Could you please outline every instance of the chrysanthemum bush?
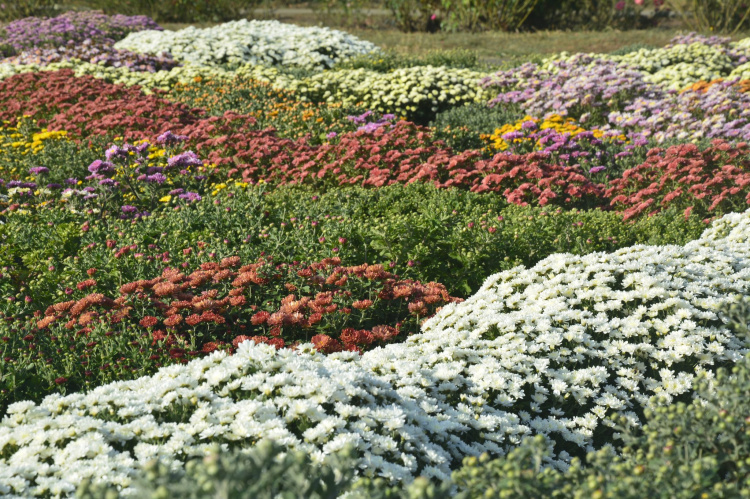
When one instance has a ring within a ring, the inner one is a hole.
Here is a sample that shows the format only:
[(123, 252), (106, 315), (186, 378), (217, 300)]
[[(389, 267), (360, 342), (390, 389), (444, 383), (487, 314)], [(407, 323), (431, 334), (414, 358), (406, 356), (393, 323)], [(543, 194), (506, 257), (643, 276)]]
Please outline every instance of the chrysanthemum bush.
[[(330, 353), (344, 350), (360, 352), (391, 342), (399, 342), (418, 331), (420, 322), (444, 305), (459, 300), (449, 295), (443, 285), (396, 278), (379, 265), (340, 266), (341, 260), (334, 257), (310, 264), (276, 263), (269, 257), (243, 266), (239, 257), (227, 257), (217, 261), (206, 262), (192, 272), (184, 265), (179, 269), (168, 267), (157, 277), (121, 284), (118, 293), (109, 293), (108, 281), (98, 282), (99, 269), (89, 268), (85, 280), (78, 282), (68, 296), (25, 321), (18, 317), (6, 317), (3, 329), (4, 372), (9, 375), (3, 380), (0, 406), (15, 400), (36, 399), (46, 392), (60, 390), (68, 392), (96, 387), (110, 380), (128, 379), (155, 371), (159, 366), (182, 362), (219, 350), (234, 351), (240, 342), (248, 340), (284, 348), (311, 341), (319, 351)], [(115, 259), (122, 259), (134, 251), (132, 246), (119, 247), (110, 244)]]
[(340, 102), (346, 105), (360, 105), (365, 108), (384, 113), (393, 113), (397, 115), (426, 122), (433, 118), (438, 112), (468, 103), (487, 102), (491, 95), (479, 86), (479, 81), (487, 75), (474, 70), (427, 66), (415, 66), (382, 73), (364, 69), (343, 70), (335, 70), (324, 72), (299, 80), (282, 81), (277, 84), (294, 91), (303, 99), (314, 101)]
[(70, 11), (55, 17), (50, 18), (42, 17), (28, 17), (13, 21), (4, 26), (0, 32), (0, 43), (8, 45), (18, 52), (28, 49), (51, 47), (81, 43), (87, 40), (103, 43), (110, 45), (134, 32), (145, 30), (162, 30), (160, 26), (151, 19), (145, 16), (131, 16), (117, 15), (109, 16), (97, 11), (88, 11), (82, 12)]
[[(741, 497), (749, 493), (747, 478), (750, 443), (747, 414), (750, 407), (746, 393), (750, 375), (750, 360), (746, 357), (731, 369), (719, 369), (716, 379), (696, 380), (696, 398), (690, 404), (676, 403), (645, 412), (645, 425), (641, 428), (629, 427), (627, 420), (616, 420), (622, 435), (622, 453), (606, 449), (587, 455), (584, 463), (576, 459), (564, 473), (543, 465), (549, 448), (542, 435), (527, 439), (501, 459), (492, 459), (488, 453), (465, 458), (461, 467), (453, 472), (450, 480), (435, 483), (420, 477), (407, 486), (390, 484), (382, 478), (357, 478), (354, 473), (358, 456), (349, 449), (338, 452), (329, 465), (317, 466), (302, 452), (287, 453), (280, 464), (276, 459), (281, 449), (270, 441), (264, 441), (250, 449), (223, 454), (217, 446), (207, 457), (190, 460), (184, 470), (172, 470), (155, 460), (146, 464), (135, 485), (140, 495), (154, 498), (160, 489), (182, 497), (198, 497), (220, 490), (229, 490), (229, 497), (242, 497), (242, 491), (251, 490), (257, 495), (287, 490), (305, 490), (310, 495), (341, 494), (346, 490), (348, 497), (429, 499), (451, 495), (460, 499), (479, 497), (503, 498), (509, 496), (533, 499), (540, 497), (579, 498), (595, 496), (609, 498), (659, 496), (693, 498), (697, 493), (706, 498)], [(730, 320), (728, 326), (739, 335), (747, 335), (750, 316), (750, 300), (746, 299), (726, 311)], [(85, 499), (102, 498), (118, 489), (114, 485), (85, 483), (76, 491)]]
[(405, 342), (361, 354), (346, 351), (325, 356), (306, 343), (293, 350), (244, 341), (232, 356), (216, 351), (205, 358), (163, 369), (153, 376), (104, 386), (83, 394), (51, 395), (38, 405), (28, 402), (13, 403), (0, 427), (0, 453), (4, 467), (2, 482), (8, 494), (23, 495), (69, 492), (84, 480), (116, 484), (124, 495), (136, 493), (129, 486), (140, 464), (155, 459), (174, 467), (218, 443), (228, 449), (270, 438), (284, 447), (306, 451), (315, 462), (324, 462), (338, 450), (350, 445), (361, 451), (360, 474), (409, 482), (417, 475), (444, 479), (463, 457), (487, 452), (500, 457), (519, 445), (525, 435), (543, 435), (550, 454), (541, 461), (562, 468), (574, 456), (615, 443), (611, 418), (615, 414), (638, 426), (645, 410), (656, 410), (661, 404), (690, 399), (697, 375), (711, 380), (716, 367), (737, 363), (748, 350), (747, 338), (733, 334), (721, 309), (749, 291), (750, 213), (726, 215), (695, 241), (683, 246), (633, 247), (610, 254), (554, 255), (530, 269), (520, 267), (489, 277), (481, 290), (465, 302), (446, 306)]
[[(139, 495), (153, 498), (163, 491), (183, 497), (199, 497), (220, 490), (229, 490), (229, 497), (241, 497), (246, 489), (259, 496), (290, 490), (304, 490), (314, 497), (347, 493), (347, 497), (429, 499), (451, 495), (460, 499), (480, 496), (498, 498), (508, 496), (534, 498), (538, 497), (575, 498), (594, 496), (618, 498), (665, 494), (671, 497), (723, 497), (747, 494), (746, 479), (748, 444), (747, 418), (748, 400), (745, 395), (750, 365), (746, 357), (730, 370), (720, 369), (714, 382), (710, 379), (696, 381), (696, 400), (690, 404), (678, 403), (647, 411), (644, 428), (630, 428), (626, 420), (616, 421), (623, 438), (622, 455), (608, 449), (588, 454), (584, 465), (574, 459), (573, 465), (564, 472), (543, 466), (548, 449), (544, 436), (527, 439), (501, 459), (492, 459), (489, 454), (465, 458), (461, 467), (452, 473), (449, 481), (431, 482), (420, 477), (407, 486), (389, 484), (387, 480), (355, 477), (357, 453), (347, 449), (337, 452), (329, 464), (317, 466), (302, 452), (289, 452), (278, 462), (279, 446), (267, 440), (249, 449), (222, 453), (217, 445), (206, 457), (189, 460), (183, 470), (172, 470), (157, 461), (148, 462), (134, 483)], [(739, 335), (747, 335), (750, 301), (746, 299), (728, 310), (730, 328)], [(76, 491), (83, 499), (104, 498), (117, 491), (116, 485), (85, 482)], [(698, 431), (704, 438), (693, 438)]]
[(357, 38), (347, 33), (327, 28), (311, 27), (301, 27), (276, 21), (248, 21), (243, 19), (203, 29), (190, 27), (177, 31), (147, 31), (131, 34), (115, 44), (115, 48), (141, 53), (159, 54), (166, 51), (178, 60), (203, 65), (224, 66), (233, 70), (245, 63), (270, 66), (274, 65), (291, 66), (309, 69), (323, 69), (331, 67), (340, 60), (378, 50), (374, 44)]
[(646, 213), (653, 213), (668, 206), (684, 209), (687, 215), (693, 211), (705, 215), (715, 212), (739, 211), (750, 202), (750, 175), (747, 162), (748, 146), (744, 141), (735, 145), (717, 139), (709, 148), (702, 150), (691, 144), (670, 147), (666, 150), (656, 149), (649, 151), (646, 162), (624, 172), (622, 178), (613, 180), (606, 194), (611, 200), (612, 205), (622, 210), (625, 220)]

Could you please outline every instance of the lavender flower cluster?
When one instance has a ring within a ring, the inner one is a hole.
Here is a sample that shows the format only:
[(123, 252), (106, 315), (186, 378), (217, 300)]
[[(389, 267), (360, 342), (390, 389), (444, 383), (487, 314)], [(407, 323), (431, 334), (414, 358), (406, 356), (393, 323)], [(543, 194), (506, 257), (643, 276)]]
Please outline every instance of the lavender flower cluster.
[(553, 60), (544, 65), (528, 63), (514, 69), (499, 72), (495, 75), (482, 80), (481, 85), (486, 89), (500, 91), (490, 104), (517, 103), (525, 113), (534, 116), (545, 117), (555, 114), (574, 117), (581, 123), (601, 121), (604, 116), (638, 96), (660, 97), (665, 93), (662, 89), (645, 81), (643, 73), (626, 67), (616, 62), (587, 54), (577, 54), (566, 59)]
[(95, 11), (76, 12), (71, 11), (53, 18), (46, 18), (30, 17), (14, 21), (5, 26), (0, 37), (0, 43), (8, 45), (18, 52), (26, 49), (61, 46), (71, 42), (75, 43), (90, 40), (111, 45), (133, 32), (145, 30), (163, 30), (160, 26), (147, 16), (127, 16), (118, 14), (111, 16)]
[[(513, 103), (532, 116), (546, 117), (556, 114), (573, 117), (581, 123), (587, 123), (602, 130), (652, 139), (658, 143), (674, 140), (695, 141), (703, 139), (750, 140), (750, 97), (734, 84), (737, 79), (730, 79), (706, 89), (690, 88), (677, 90), (649, 80), (648, 73), (634, 69), (632, 65), (591, 54), (578, 54), (540, 64), (527, 64), (515, 69), (500, 72), (482, 82), (485, 89), (499, 92), (489, 105)], [(709, 39), (709, 43), (718, 44), (721, 40)], [(740, 63), (743, 59), (737, 55), (735, 62)]]
[(10, 23), (4, 30), (4, 35), (0, 35), (0, 43), (10, 47), (14, 53), (0, 62), (25, 65), (32, 64), (43, 66), (63, 61), (76, 60), (117, 68), (121, 67), (140, 72), (155, 72), (161, 70), (169, 70), (180, 65), (168, 54), (154, 55), (140, 54), (113, 48), (114, 43), (132, 32), (144, 30), (161, 30), (160, 26), (146, 16), (128, 16), (120, 15), (108, 16), (99, 12), (68, 12), (53, 19), (30, 17)]
[(38, 48), (25, 50), (14, 56), (6, 58), (2, 62), (6, 63), (28, 65), (32, 64), (43, 66), (63, 61), (78, 60), (94, 64), (117, 68), (122, 67), (132, 71), (153, 73), (162, 70), (170, 70), (181, 65), (166, 53), (159, 56), (147, 54), (139, 54), (124, 50), (115, 49), (110, 45), (94, 42), (89, 39), (81, 43), (74, 43), (70, 42), (66, 45), (52, 48)]

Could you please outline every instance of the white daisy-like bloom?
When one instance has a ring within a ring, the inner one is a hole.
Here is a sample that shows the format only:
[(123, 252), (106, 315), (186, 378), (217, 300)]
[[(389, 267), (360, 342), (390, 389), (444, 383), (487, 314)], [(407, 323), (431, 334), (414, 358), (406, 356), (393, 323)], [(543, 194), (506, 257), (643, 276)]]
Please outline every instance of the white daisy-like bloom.
[(319, 27), (304, 27), (272, 21), (249, 21), (242, 19), (203, 29), (190, 27), (177, 31), (158, 31), (148, 30), (130, 34), (115, 44), (115, 48), (139, 53), (158, 54), (168, 52), (177, 60), (205, 66), (221, 66), (234, 69), (246, 63), (268, 66), (278, 65), (314, 69), (331, 68), (336, 62), (358, 55), (378, 51), (375, 45), (342, 31)]
[(6, 496), (68, 495), (84, 478), (116, 485), (124, 496), (135, 494), (130, 483), (143, 463), (157, 458), (175, 470), (216, 442), (224, 448), (248, 448), (261, 439), (273, 439), (285, 448), (303, 450), (319, 464), (349, 444), (364, 454), (359, 473), (407, 482), (416, 476), (447, 477), (464, 456), (481, 454), (504, 455), (527, 435), (547, 435), (552, 456), (547, 464), (564, 468), (573, 456), (610, 443), (596, 437), (611, 431), (613, 413), (623, 415), (635, 426), (641, 410), (691, 395), (696, 376), (737, 361), (748, 352), (748, 344), (726, 328), (721, 308), (747, 294), (750, 283), (750, 212), (723, 216), (698, 239), (683, 246), (635, 246), (609, 254), (553, 255), (531, 268), (518, 267), (490, 276), (476, 294), (460, 304), (451, 304), (423, 324), (423, 330), (402, 343), (375, 349), (360, 356), (347, 352), (323, 356), (307, 343), (294, 351), (245, 341), (231, 357), (220, 351), (186, 364), (164, 367), (152, 376), (101, 386), (85, 394), (51, 395), (40, 403), (20, 402), (10, 406), (0, 426), (0, 491)]

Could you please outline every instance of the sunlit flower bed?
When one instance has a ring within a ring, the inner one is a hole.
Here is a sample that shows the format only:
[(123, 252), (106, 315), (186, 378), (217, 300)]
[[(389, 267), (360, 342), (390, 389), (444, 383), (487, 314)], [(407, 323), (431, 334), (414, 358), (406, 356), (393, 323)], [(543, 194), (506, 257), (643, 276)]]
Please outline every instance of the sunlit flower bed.
[(689, 392), (696, 375), (719, 364), (740, 359), (748, 347), (722, 327), (719, 306), (748, 291), (750, 280), (750, 213), (725, 216), (696, 241), (681, 247), (633, 247), (610, 255), (594, 254), (586, 257), (552, 256), (530, 269), (520, 267), (489, 277), (482, 288), (463, 304), (447, 306), (403, 344), (360, 354), (353, 352), (324, 356), (305, 344), (294, 351), (242, 341), (234, 355), (214, 353), (204, 359), (164, 369), (152, 377), (103, 386), (87, 394), (48, 397), (39, 405), (23, 402), (11, 405), (0, 429), (4, 494), (70, 493), (85, 477), (121, 485), (124, 495), (138, 465), (157, 457), (171, 462), (202, 454), (211, 441), (228, 447), (270, 438), (289, 448), (303, 449), (318, 461), (349, 443), (365, 452), (361, 473), (406, 481), (417, 475), (445, 478), (456, 460), (485, 451), (502, 455), (528, 433), (548, 436), (553, 452), (550, 464), (563, 467), (569, 456), (605, 445), (611, 414), (621, 413), (637, 425), (639, 411)]
[(0, 496), (64, 497), (91, 481), (113, 486), (124, 496), (138, 496), (134, 487), (143, 466), (156, 459), (176, 473), (212, 446), (245, 452), (264, 438), (304, 452), (318, 464), (336, 462), (338, 450), (357, 451), (356, 474), (402, 485), (420, 476), (442, 482), (470, 455), (505, 456), (530, 435), (549, 452), (540, 464), (561, 470), (594, 449), (623, 450), (613, 416), (638, 429), (648, 410), (693, 399), (697, 377), (713, 380), (718, 367), (732, 366), (750, 351), (747, 338), (735, 334), (725, 308), (738, 302), (750, 287), (750, 121), (749, 42), (687, 34), (664, 47), (616, 54), (561, 54), (501, 71), (415, 59), (399, 67), (355, 56), (379, 51), (374, 45), (342, 32), (256, 21), (164, 32), (148, 18), (85, 13), (10, 23), (0, 39), (0, 255)]

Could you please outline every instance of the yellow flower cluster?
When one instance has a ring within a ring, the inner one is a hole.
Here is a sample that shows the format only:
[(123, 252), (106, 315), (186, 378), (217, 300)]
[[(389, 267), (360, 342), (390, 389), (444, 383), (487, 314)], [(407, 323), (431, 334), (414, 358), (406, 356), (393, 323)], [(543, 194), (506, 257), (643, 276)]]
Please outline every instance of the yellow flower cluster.
[[(35, 154), (41, 152), (44, 148), (44, 142), (52, 140), (68, 140), (66, 131), (49, 131), (45, 128), (35, 132), (32, 130), (36, 129), (36, 120), (32, 120), (29, 116), (23, 116), (17, 120), (16, 126), (11, 126), (9, 121), (3, 121), (0, 127), (0, 155), (7, 156), (25, 156), (30, 153)], [(0, 171), (4, 170), (3, 166), (0, 166)], [(7, 165), (8, 161), (2, 161)]]
[[(523, 131), (523, 124), (527, 122), (534, 122), (540, 130), (549, 129), (553, 129), (557, 132), (562, 134), (567, 133), (572, 137), (589, 130), (587, 130), (579, 126), (573, 118), (565, 117), (555, 114), (543, 120), (529, 116), (525, 117), (513, 124), (506, 124), (501, 127), (496, 129), (493, 134), (484, 137), (491, 145), (496, 150), (504, 151), (508, 149), (509, 145), (502, 137), (506, 134), (512, 132)], [(595, 138), (601, 138), (604, 134), (602, 130), (592, 129)], [(525, 137), (512, 140), (515, 143), (519, 143), (533, 140), (530, 138)], [(537, 143), (536, 147), (541, 149), (541, 145)]]
[[(37, 154), (44, 150), (45, 142), (61, 140), (68, 140), (66, 131), (52, 131), (37, 128), (36, 121), (29, 116), (21, 116), (13, 127), (10, 121), (3, 121), (0, 125), (0, 174), (9, 174), (13, 177), (25, 174), (21, 166), (22, 158), (30, 154)], [(30, 176), (27, 180), (34, 180)]]

